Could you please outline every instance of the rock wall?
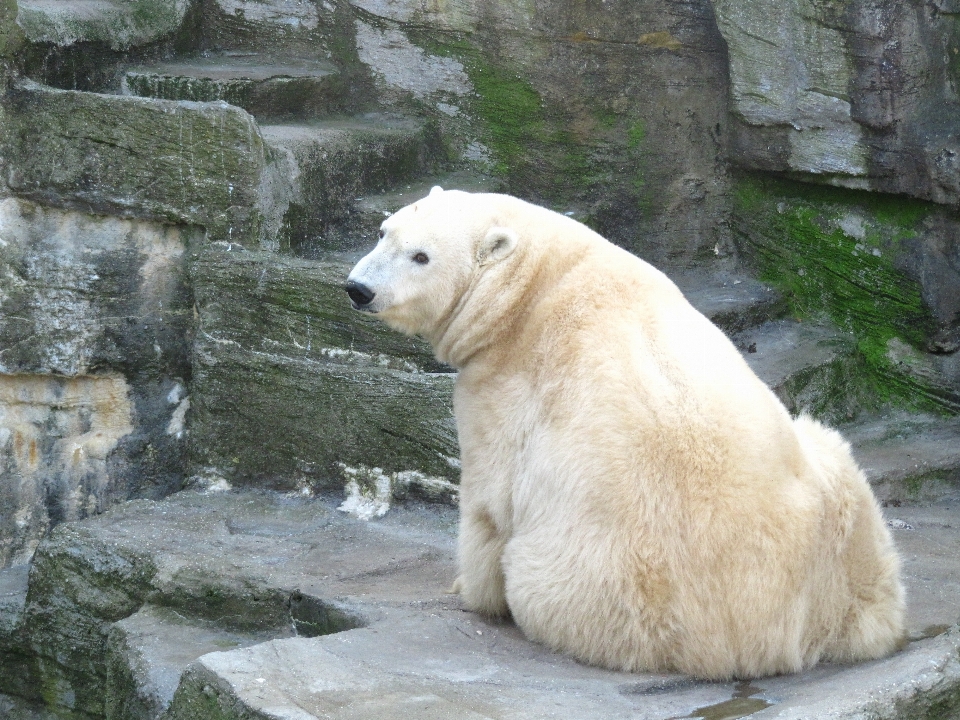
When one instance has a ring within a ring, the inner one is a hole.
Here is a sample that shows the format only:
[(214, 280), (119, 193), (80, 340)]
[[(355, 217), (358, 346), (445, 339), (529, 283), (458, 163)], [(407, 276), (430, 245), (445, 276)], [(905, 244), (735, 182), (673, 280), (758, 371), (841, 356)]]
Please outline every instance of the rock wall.
[[(790, 290), (807, 315), (814, 306), (838, 319), (860, 314), (850, 293), (837, 291), (838, 284), (862, 288), (876, 308), (894, 297), (895, 305), (858, 329), (861, 340), (875, 347), (864, 355), (878, 370), (881, 386), (911, 384), (917, 392), (941, 398), (934, 404), (957, 408), (960, 336), (960, 220), (957, 213), (960, 189), (957, 137), (960, 132), (960, 34), (960, 6), (950, 2), (919, 0), (905, 2), (794, 0), (778, 5), (774, 15), (767, 0), (715, 1), (718, 25), (729, 48), (731, 89), (729, 162), (743, 171), (734, 196), (734, 221), (742, 254), (767, 278)], [(889, 283), (864, 285), (877, 276), (865, 263), (886, 266), (894, 270)], [(846, 249), (824, 262), (820, 247), (832, 236), (831, 247)], [(865, 192), (817, 191), (808, 184), (837, 186)], [(771, 177), (797, 179), (793, 185), (770, 181)], [(894, 332), (890, 324), (911, 325), (911, 330)], [(821, 253), (812, 263), (802, 255)], [(903, 195), (925, 202), (904, 202)], [(772, 215), (760, 208), (777, 208)]]
[(778, 5), (776, 18), (771, 17), (770, 4), (764, 0), (739, 2), (715, 1), (719, 26), (729, 47), (734, 140), (730, 157), (743, 167), (796, 175), (804, 180), (906, 195), (954, 206), (960, 198), (956, 134), (957, 124), (960, 39), (957, 23), (960, 7), (951, 2), (920, 0), (899, 3), (866, 1), (792, 0)]
[(182, 481), (185, 446), (184, 416), (189, 405), (191, 293), (186, 283), (184, 258), (192, 230), (147, 221), (88, 215), (10, 198), (0, 201), (0, 468), (0, 563), (25, 562), (52, 524), (98, 512), (112, 502), (134, 496), (160, 497), (178, 488)]
[(411, 95), (426, 111), (435, 113), (466, 156), (487, 164), (506, 178), (508, 189), (571, 210), (603, 234), (657, 263), (688, 264), (726, 242), (725, 207), (728, 186), (722, 154), (727, 118), (726, 52), (708, 1), (700, 1), (522, 2), (487, 3), (467, 0), (439, 3), (385, 0), (354, 0), (359, 58), (369, 65), (380, 92)]

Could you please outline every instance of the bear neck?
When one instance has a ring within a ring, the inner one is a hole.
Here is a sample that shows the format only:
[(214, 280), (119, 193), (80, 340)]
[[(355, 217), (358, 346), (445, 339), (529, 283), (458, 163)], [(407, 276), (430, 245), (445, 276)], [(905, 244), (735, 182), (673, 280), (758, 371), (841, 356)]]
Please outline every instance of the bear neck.
[(561, 278), (577, 265), (588, 252), (588, 247), (581, 243), (564, 241), (545, 243), (532, 234), (522, 238), (516, 250), (507, 258), (493, 265), (478, 268), (466, 290), (438, 324), (436, 332), (427, 337), (440, 361), (459, 369), (491, 357), (512, 356), (541, 330), (542, 321), (536, 309), (560, 282)]

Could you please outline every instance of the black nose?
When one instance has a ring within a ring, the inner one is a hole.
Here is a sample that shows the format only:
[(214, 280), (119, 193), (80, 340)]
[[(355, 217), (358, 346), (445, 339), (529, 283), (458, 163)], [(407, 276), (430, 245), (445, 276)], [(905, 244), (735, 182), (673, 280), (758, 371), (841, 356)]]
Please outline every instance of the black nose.
[(345, 286), (345, 289), (353, 303), (358, 306), (364, 306), (369, 304), (375, 298), (375, 292), (371, 290), (363, 284), (352, 281), (348, 281)]

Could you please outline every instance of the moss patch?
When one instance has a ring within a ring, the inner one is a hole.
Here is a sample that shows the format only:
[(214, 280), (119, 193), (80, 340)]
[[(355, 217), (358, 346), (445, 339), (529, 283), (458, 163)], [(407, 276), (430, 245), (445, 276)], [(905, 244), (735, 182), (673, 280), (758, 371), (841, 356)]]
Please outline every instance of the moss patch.
[[(481, 138), (493, 153), (494, 173), (506, 179), (511, 191), (528, 195), (532, 193), (553, 200), (563, 200), (580, 195), (598, 182), (601, 171), (591, 159), (589, 148), (580, 142), (570, 127), (570, 121), (564, 109), (546, 101), (533, 85), (526, 80), (521, 69), (487, 49), (484, 45), (462, 34), (428, 32), (408, 26), (405, 31), (413, 42), (431, 54), (453, 58), (461, 63), (476, 92), (472, 97), (465, 99), (466, 111), (480, 122)], [(616, 124), (616, 117), (598, 108), (595, 119), (599, 127), (609, 128)]]
[(902, 243), (916, 236), (920, 223), (931, 210), (924, 203), (870, 193), (810, 186), (778, 180), (740, 179), (735, 194), (734, 222), (742, 252), (754, 265), (761, 278), (783, 291), (795, 316), (801, 319), (825, 314), (840, 328), (853, 334), (864, 371), (863, 381), (878, 403), (952, 412), (958, 411), (955, 403), (944, 390), (912, 373), (891, 357), (893, 348), (905, 344), (918, 350), (936, 326), (932, 314), (922, 300), (920, 286), (894, 265)]

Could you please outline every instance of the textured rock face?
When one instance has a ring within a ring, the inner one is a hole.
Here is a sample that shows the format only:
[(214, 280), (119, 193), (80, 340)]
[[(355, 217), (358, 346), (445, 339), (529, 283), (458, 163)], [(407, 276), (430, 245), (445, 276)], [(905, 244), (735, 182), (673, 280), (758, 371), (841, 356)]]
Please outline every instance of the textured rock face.
[[(500, 0), (208, 0), (190, 4), (176, 0), (0, 0), (0, 560), (0, 614), (0, 715), (48, 719), (158, 718), (190, 663), (168, 715), (185, 718), (315, 714), (364, 712), (331, 696), (317, 703), (300, 691), (333, 678), (304, 641), (262, 644), (265, 638), (347, 631), (409, 600), (432, 619), (419, 626), (401, 618), (394, 656), (385, 656), (379, 631), (330, 638), (330, 645), (356, 650), (367, 636), (373, 664), (405, 669), (396, 684), (441, 667), (443, 694), (499, 692), (521, 677), (540, 689), (503, 711), (552, 712), (558, 681), (511, 670), (505, 685), (491, 679), (473, 643), (481, 640), (498, 657), (524, 658), (530, 652), (506, 628), (465, 624), (457, 608), (444, 626), (433, 613), (448, 604), (454, 509), (459, 471), (451, 401), (454, 373), (434, 360), (428, 347), (351, 310), (341, 286), (351, 265), (373, 244), (382, 217), (429, 192), (430, 186), (515, 193), (566, 212), (669, 271), (694, 304), (727, 332), (791, 410), (845, 422), (871, 407), (921, 404), (943, 413), (960, 411), (960, 172), (957, 104), (960, 4), (951, 0)], [(892, 506), (957, 492), (958, 422), (900, 415), (860, 426), (857, 453), (884, 502)], [(878, 681), (873, 666), (854, 669), (869, 679), (863, 699), (814, 691), (817, 718), (847, 702), (852, 716), (892, 686), (883, 717), (938, 717), (958, 707), (954, 634), (939, 644), (936, 674), (916, 664)], [(603, 698), (575, 679), (565, 697), (660, 718), (761, 700), (659, 678), (612, 684)], [(932, 566), (914, 564), (916, 630), (947, 617), (929, 611), (957, 576), (931, 549), (950, 521), (937, 519), (916, 542)], [(181, 494), (160, 503), (134, 501), (99, 519), (68, 523), (123, 499), (167, 496), (186, 482), (232, 493)], [(806, 693), (807, 677), (770, 679), (769, 697), (787, 705)], [(470, 715), (416, 692), (413, 714)], [(294, 648), (290, 668), (275, 683), (277, 648)], [(464, 667), (455, 669), (441, 636), (464, 648)], [(259, 694), (284, 688), (268, 711)], [(894, 526), (908, 544), (915, 519)], [(342, 601), (362, 597), (371, 618)], [(429, 499), (429, 508), (397, 502)]]
[(929, 203), (838, 189), (812, 188), (807, 184), (758, 179), (741, 181), (734, 208), (734, 232), (744, 254), (762, 278), (786, 291), (793, 315), (809, 318), (827, 315), (839, 327), (851, 333), (865, 375), (871, 379), (873, 400), (930, 404), (954, 413), (960, 408), (960, 250), (957, 234), (960, 224), (952, 211)]
[(188, 7), (186, 0), (140, 0), (136, 2), (113, 2), (109, 0), (83, 0), (76, 2), (61, 0), (27, 0), (19, 3), (18, 23), (28, 41), (67, 45), (82, 42), (98, 41), (117, 49), (148, 43), (170, 34), (179, 28)]
[(259, 484), (291, 490), (340, 490), (348, 479), (340, 467), (377, 466), (390, 471), (419, 470), (433, 476), (456, 479), (458, 448), (450, 403), (454, 375), (435, 361), (425, 344), (385, 331), (376, 321), (358, 317), (340, 297), (350, 263), (300, 261), (216, 247), (201, 254), (192, 264), (200, 323), (195, 355), (191, 432), (195, 465), (237, 484)]
[(188, 405), (190, 301), (185, 285), (184, 253), (192, 231), (143, 221), (98, 217), (40, 206), (10, 197), (0, 204), (0, 419), (0, 566), (27, 561), (40, 538), (56, 523), (100, 512), (111, 502), (137, 495), (160, 496), (179, 486), (184, 467), (184, 418)]
[(960, 50), (955, 3), (945, 2), (833, 2), (829, 0), (792, 0), (778, 4), (775, 13), (767, 0), (715, 0), (718, 24), (729, 47), (733, 126), (732, 161), (746, 168), (789, 173), (806, 180), (890, 193), (901, 193), (938, 203), (955, 204), (960, 198), (958, 147), (957, 55)]
[(265, 148), (252, 116), (226, 103), (184, 103), (58, 90), (25, 81), (8, 95), (3, 146), (9, 190), (20, 196), (56, 206), (73, 207), (87, 211), (203, 225), (214, 238), (258, 239), (257, 192), (266, 163)]
[(427, 4), (403, 0), (355, 0), (358, 51), (385, 95), (408, 94), (435, 116), (459, 144), (458, 152), (489, 165), (507, 178), (507, 190), (560, 204), (621, 244), (656, 262), (686, 263), (724, 243), (723, 207), (727, 184), (720, 155), (726, 124), (726, 57), (709, 2), (692, 2), (500, 3), (495, 6), (470, 0)]
[(3, 522), (0, 528), (0, 562), (3, 566), (27, 563), (40, 540), (56, 522), (76, 519), (102, 511), (112, 493), (108, 459), (120, 440), (132, 431), (132, 408), (126, 383), (122, 378), (104, 377), (0, 376), (0, 441), (5, 482), (0, 488), (0, 506)]
[(0, 281), (2, 310), (0, 332), (4, 342), (0, 356), (0, 373), (41, 373), (71, 376), (91, 373), (110, 365), (151, 366), (163, 371), (182, 370), (186, 340), (185, 316), (188, 306), (184, 282), (184, 252), (193, 230), (141, 221), (95, 216), (45, 207), (13, 198), (0, 201), (0, 226), (4, 242), (0, 249)]

